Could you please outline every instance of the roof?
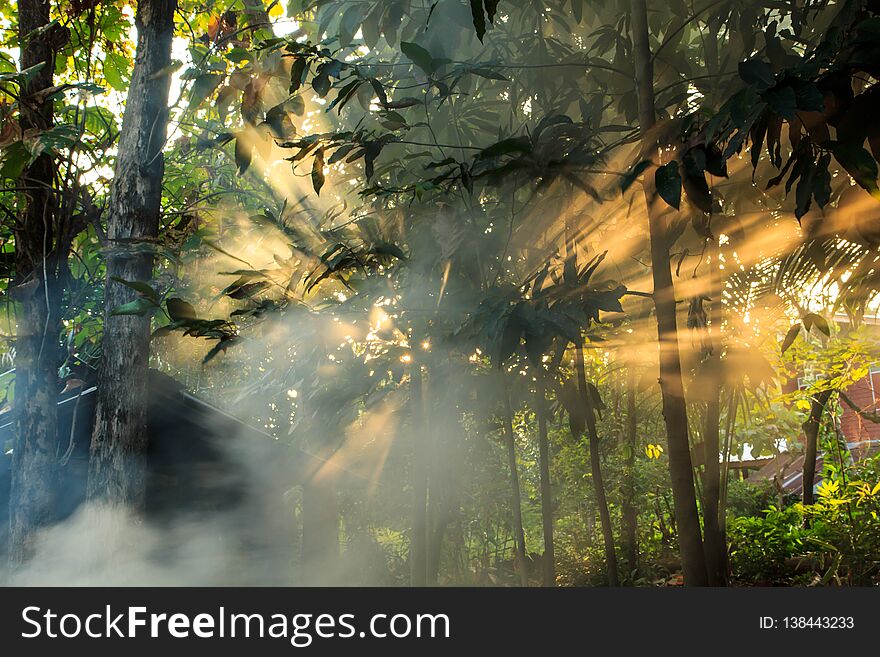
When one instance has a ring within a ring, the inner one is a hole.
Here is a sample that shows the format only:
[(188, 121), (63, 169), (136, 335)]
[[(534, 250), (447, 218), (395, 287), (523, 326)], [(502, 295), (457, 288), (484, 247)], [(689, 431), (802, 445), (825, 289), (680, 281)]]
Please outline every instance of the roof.
[[(300, 482), (316, 469), (312, 458), (296, 448), (280, 443), (271, 436), (223, 410), (191, 394), (181, 385), (166, 375), (151, 370), (147, 431), (149, 439), (147, 451), (147, 514), (157, 518), (193, 510), (201, 512), (226, 509), (242, 503), (248, 497), (282, 485), (287, 488)], [(97, 397), (97, 386), (88, 384), (62, 396), (58, 403), (60, 464), (55, 514), (59, 520), (70, 516), (85, 499), (91, 436)], [(4, 520), (8, 506), (12, 453), (0, 454), (0, 524)], [(0, 446), (12, 438), (14, 425), (12, 411), (0, 414)]]
[[(776, 456), (766, 459), (757, 459), (751, 462), (756, 464), (761, 463), (761, 467), (747, 477), (747, 481), (774, 481), (778, 476), (781, 487), (787, 492), (802, 493), (802, 483), (804, 459), (804, 454), (788, 452), (783, 452)], [(880, 452), (880, 439), (864, 440), (847, 443), (847, 449), (854, 461), (858, 461)], [(819, 453), (816, 458), (816, 483), (820, 483), (823, 464), (823, 453)]]

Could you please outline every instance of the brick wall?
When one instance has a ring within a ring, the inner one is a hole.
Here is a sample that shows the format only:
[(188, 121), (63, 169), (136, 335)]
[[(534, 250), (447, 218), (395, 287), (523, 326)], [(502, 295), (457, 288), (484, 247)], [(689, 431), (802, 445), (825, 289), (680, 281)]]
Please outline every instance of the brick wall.
[[(844, 403), (841, 421), (841, 429), (848, 442), (854, 442), (880, 438), (880, 425), (869, 421), (862, 418)], [(864, 410), (876, 411), (880, 406), (880, 372), (875, 372), (849, 387), (846, 393), (855, 405)]]

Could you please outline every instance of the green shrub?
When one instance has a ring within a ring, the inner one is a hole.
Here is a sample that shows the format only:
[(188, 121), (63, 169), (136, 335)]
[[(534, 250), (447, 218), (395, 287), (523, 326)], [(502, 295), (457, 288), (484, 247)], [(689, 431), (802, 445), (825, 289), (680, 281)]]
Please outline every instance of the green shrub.
[[(801, 575), (808, 577), (810, 583), (819, 584), (875, 585), (880, 581), (880, 457), (875, 457), (840, 470), (826, 463), (825, 477), (817, 490), (816, 503), (806, 507), (798, 503), (780, 510), (772, 506), (762, 512), (733, 518), (728, 525), (730, 564), (735, 580), (752, 583), (797, 583)], [(747, 501), (739, 509), (747, 509), (749, 497), (754, 491), (743, 489), (740, 499)]]
[(751, 516), (759, 516), (766, 509), (772, 505), (777, 497), (772, 481), (763, 481), (755, 483), (741, 480), (734, 480), (729, 483), (727, 494), (727, 512), (730, 517)]
[(794, 575), (786, 560), (803, 553), (808, 530), (804, 529), (803, 515), (798, 505), (779, 510), (774, 507), (765, 510), (763, 516), (747, 516), (734, 518), (728, 525), (728, 534), (730, 545), (730, 563), (735, 579), (744, 580), (751, 583), (777, 583)]

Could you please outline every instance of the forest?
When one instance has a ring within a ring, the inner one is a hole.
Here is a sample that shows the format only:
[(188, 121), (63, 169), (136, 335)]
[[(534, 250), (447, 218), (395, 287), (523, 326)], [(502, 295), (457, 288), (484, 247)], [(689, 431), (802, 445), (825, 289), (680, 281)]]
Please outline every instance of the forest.
[(0, 521), (0, 583), (362, 585), (395, 586), (875, 586), (880, 584), (880, 344), (880, 1), (869, 0), (0, 0)]

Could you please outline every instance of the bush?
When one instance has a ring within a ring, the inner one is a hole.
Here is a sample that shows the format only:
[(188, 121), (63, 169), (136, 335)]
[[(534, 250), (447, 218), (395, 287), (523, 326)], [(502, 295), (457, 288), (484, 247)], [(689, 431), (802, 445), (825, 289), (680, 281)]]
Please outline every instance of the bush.
[[(799, 579), (801, 575), (811, 576), (810, 583), (860, 585), (865, 586), (880, 583), (880, 457), (874, 457), (840, 471), (827, 464), (825, 477), (817, 490), (816, 504), (805, 507), (799, 502), (781, 510), (773, 507), (754, 515), (737, 517), (729, 522), (730, 562), (734, 579), (752, 583), (802, 583)], [(748, 503), (750, 493), (747, 488), (741, 498)]]
[(755, 483), (741, 480), (734, 480), (729, 483), (727, 495), (727, 512), (730, 517), (751, 516), (759, 516), (775, 502), (776, 494), (772, 481), (763, 481)]
[(764, 516), (735, 517), (728, 526), (728, 535), (730, 543), (730, 564), (735, 578), (758, 584), (779, 583), (795, 575), (787, 559), (803, 553), (807, 532), (803, 526), (803, 515), (798, 505), (781, 509), (771, 508), (764, 510)]

